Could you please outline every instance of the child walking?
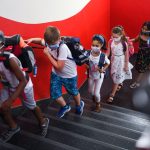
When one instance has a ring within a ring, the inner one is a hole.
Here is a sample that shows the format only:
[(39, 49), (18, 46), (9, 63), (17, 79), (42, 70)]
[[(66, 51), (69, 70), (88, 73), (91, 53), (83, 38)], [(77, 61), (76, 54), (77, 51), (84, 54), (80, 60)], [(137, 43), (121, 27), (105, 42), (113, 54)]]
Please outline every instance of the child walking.
[(149, 69), (150, 71), (150, 21), (145, 22), (142, 26), (142, 28), (140, 33), (134, 40), (133, 38), (133, 42), (139, 42), (139, 49), (136, 60), (135, 67), (136, 70), (138, 74), (136, 78), (135, 78), (133, 82), (130, 86), (130, 88), (136, 88), (140, 86), (140, 83), (143, 76)]
[(96, 112), (100, 112), (101, 110), (100, 102), (101, 100), (100, 90), (104, 79), (105, 70), (106, 70), (110, 63), (109, 59), (107, 57), (101, 50), (106, 50), (106, 42), (103, 36), (97, 34), (93, 36), (92, 41), (91, 52), (89, 58), (88, 73), (89, 71), (88, 82), (88, 89), (89, 93), (91, 93), (93, 100), (93, 101), (96, 105), (94, 111)]
[[(19, 60), (19, 59), (12, 54), (7, 52), (8, 53), (4, 53), (5, 41), (4, 34), (0, 30), (0, 58), (1, 56), (0, 65), (0, 82), (2, 83), (3, 87), (0, 91), (0, 112), (4, 118), (9, 127), (9, 130), (5, 132), (0, 135), (0, 141), (6, 142), (11, 139), (14, 135), (20, 131), (20, 128), (14, 120), (11, 113), (11, 107), (14, 101), (19, 97), (22, 101), (24, 105), (25, 106), (34, 113), (39, 123), (41, 130), (41, 134), (42, 136), (46, 136), (49, 124), (49, 119), (44, 117), (42, 113), (40, 108), (36, 105), (36, 103), (34, 99), (33, 85), (30, 77), (23, 71), (22, 70), (22, 66)], [(1, 59), (6, 58), (6, 54), (8, 56), (7, 58), (8, 60), (4, 62), (5, 59)]]
[(107, 100), (108, 103), (111, 103), (113, 100), (117, 90), (119, 84), (123, 83), (124, 80), (128, 79), (132, 79), (132, 74), (131, 72), (132, 66), (129, 62), (129, 56), (127, 41), (123, 33), (121, 28), (117, 26), (112, 29), (112, 42), (108, 44), (108, 56), (109, 56), (111, 52), (111, 75), (113, 82), (112, 92)]
[(81, 100), (79, 90), (78, 92), (77, 83), (77, 70), (75, 61), (67, 58), (73, 58), (69, 49), (66, 44), (62, 43), (61, 45), (60, 40), (60, 32), (57, 27), (50, 26), (46, 28), (44, 35), (44, 39), (38, 38), (33, 38), (26, 40), (29, 42), (40, 44), (47, 47), (44, 50), (44, 52), (52, 65), (51, 79), (50, 84), (51, 85), (50, 90), (51, 98), (57, 102), (61, 107), (57, 115), (60, 118), (62, 118), (65, 114), (71, 110), (71, 106), (65, 102), (64, 98), (62, 96), (62, 87), (63, 85), (66, 89), (68, 93), (72, 95), (76, 103), (76, 114), (81, 115), (82, 115), (84, 106), (84, 102)]

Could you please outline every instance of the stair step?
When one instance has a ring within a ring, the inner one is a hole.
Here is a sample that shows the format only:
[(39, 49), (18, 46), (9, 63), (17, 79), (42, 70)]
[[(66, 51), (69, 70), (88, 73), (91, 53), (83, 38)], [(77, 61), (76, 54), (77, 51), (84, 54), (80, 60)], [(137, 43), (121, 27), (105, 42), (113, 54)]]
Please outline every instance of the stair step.
[[(91, 137), (89, 138), (94, 139), (102, 142), (120, 147), (123, 147), (125, 149), (132, 149), (134, 147), (135, 143), (135, 141), (137, 140), (133, 139), (119, 135), (106, 131), (99, 129), (97, 129), (93, 127), (86, 125), (84, 125), (80, 123), (80, 118), (82, 121), (82, 117), (77, 116), (79, 119), (77, 123), (77, 120), (72, 120), (74, 121), (69, 120), (69, 118), (67, 118), (70, 115), (66, 116), (66, 118), (67, 119), (57, 119), (56, 117), (52, 116), (53, 114), (48, 115), (46, 114), (51, 120), (51, 123), (53, 126), (61, 128), (61, 127), (63, 123), (65, 127), (66, 125), (69, 131), (69, 128), (71, 133), (74, 132), (80, 136)], [(67, 133), (63, 136), (67, 138)], [(71, 139), (73, 137), (71, 137), (67, 139)], [(29, 119), (30, 117), (30, 116), (28, 117)], [(32, 119), (33, 121), (33, 119), (31, 116)], [(71, 126), (73, 127), (69, 127), (70, 126)], [(67, 132), (67, 129), (66, 130)]]
[[(150, 121), (150, 116), (147, 114), (133, 110), (121, 107), (111, 104), (109, 104), (101, 102), (102, 107), (108, 109), (112, 110), (126, 114), (134, 116), (140, 118)], [(83, 97), (81, 98), (85, 101), (84, 102), (91, 104), (92, 104), (92, 100), (91, 100), (87, 98)]]
[(0, 150), (26, 150), (26, 149), (13, 145), (9, 143), (4, 143), (0, 142)]
[[(88, 131), (88, 134), (92, 132), (89, 131), (89, 129), (81, 132), (81, 128), (78, 128), (78, 126), (75, 126), (75, 128), (72, 128), (72, 124), (71, 123), (69, 124), (63, 122), (63, 119), (61, 119), (61, 120), (51, 116), (50, 127), (49, 125), (48, 133), (46, 137), (53, 140), (58, 142), (62, 142), (66, 144), (66, 145), (70, 145), (80, 149), (83, 150), (91, 149), (92, 150), (99, 150), (101, 147), (101, 149), (110, 150), (125, 150), (127, 149), (123, 148), (113, 145), (109, 143), (106, 143), (102, 141), (100, 141), (95, 138), (95, 139), (89, 136), (83, 136), (82, 133)], [(27, 127), (23, 124), (27, 124), (31, 126), (33, 132), (33, 128), (35, 129), (37, 125), (33, 120), (21, 117), (19, 117), (19, 119), (22, 124), (24, 130), (29, 130), (29, 128), (25, 128)], [(79, 132), (75, 132), (74, 129), (78, 129)], [(97, 137), (101, 135), (97, 133)], [(64, 126), (67, 129), (63, 129)], [(61, 127), (62, 125), (62, 129)]]
[[(106, 131), (112, 132), (112, 133), (120, 135), (134, 139), (138, 139), (140, 137), (141, 133), (142, 132), (137, 131), (127, 128), (123, 127), (118, 124), (119, 125), (114, 125), (114, 124), (99, 120), (98, 120), (91, 118), (87, 117), (83, 115), (82, 118), (77, 115), (73, 113), (70, 113), (66, 116), (68, 117), (63, 117), (70, 121), (77, 122), (78, 122), (83, 125), (87, 125), (97, 129), (100, 129)], [(49, 112), (46, 112), (49, 114), (55, 116), (58, 110), (54, 108), (49, 108)]]
[[(84, 111), (84, 116), (85, 116), (99, 120), (102, 120), (116, 125), (120, 125), (119, 124), (124, 127), (133, 129), (134, 130), (140, 131), (140, 132), (144, 131), (145, 127), (150, 124), (148, 120), (144, 120), (144, 121), (136, 117), (132, 119), (131, 118), (133, 117), (119, 112), (112, 111), (108, 109), (103, 108), (101, 112), (99, 113), (97, 113), (93, 111), (91, 111), (91, 105), (87, 104), (85, 104)], [(54, 103), (52, 103), (50, 107), (53, 108), (59, 109), (59, 105), (57, 105)], [(73, 106), (71, 111), (74, 112), (74, 106), (71, 102), (71, 106)], [(127, 117), (126, 118), (126, 119), (123, 118)], [(42, 110), (45, 111), (47, 110)], [(126, 117), (123, 117), (124, 116)]]
[[(36, 149), (41, 150), (59, 150), (57, 149), (66, 150), (80, 150), (77, 148), (75, 148), (71, 146), (64, 144), (60, 142), (56, 142), (56, 141), (50, 139), (44, 138), (36, 134), (34, 134), (30, 132), (30, 133), (27, 131), (22, 130), (22, 126), (21, 125), (21, 129), (20, 133), (17, 134), (13, 136), (13, 138), (9, 141), (8, 145), (12, 145), (12, 147), (17, 148), (12, 150), (32, 150)], [(4, 124), (0, 124), (0, 128), (4, 130), (6, 130), (7, 126)], [(28, 126), (29, 127), (28, 129), (32, 130), (33, 131), (34, 131), (32, 126), (28, 124), (27, 128)], [(3, 143), (7, 146), (8, 148), (7, 144), (8, 143)], [(0, 149), (0, 150), (4, 150), (2, 149)], [(18, 148), (21, 147), (20, 149)], [(1, 146), (1, 142), (0, 144)], [(31, 121), (32, 123), (32, 120)]]

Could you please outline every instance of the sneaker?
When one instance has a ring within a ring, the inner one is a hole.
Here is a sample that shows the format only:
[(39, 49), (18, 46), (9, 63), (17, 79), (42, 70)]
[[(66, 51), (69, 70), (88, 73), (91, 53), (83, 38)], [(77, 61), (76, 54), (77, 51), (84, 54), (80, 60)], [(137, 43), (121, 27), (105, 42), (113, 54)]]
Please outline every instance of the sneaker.
[(131, 88), (133, 89), (139, 87), (141, 85), (139, 83), (135, 82), (131, 84), (130, 87)]
[(9, 129), (9, 130), (5, 132), (0, 135), (0, 141), (5, 142), (9, 141), (13, 136), (19, 132), (20, 132), (20, 127), (18, 126), (14, 129)]
[(65, 114), (71, 110), (71, 107), (68, 105), (65, 106), (60, 108), (59, 113), (58, 111), (57, 117), (62, 118)]
[(76, 106), (76, 114), (81, 115), (83, 114), (84, 103), (85, 102), (81, 100), (80, 105), (81, 106)]
[(49, 118), (45, 118), (45, 120), (44, 124), (41, 125), (41, 136), (45, 137), (47, 134), (48, 129), (49, 125)]

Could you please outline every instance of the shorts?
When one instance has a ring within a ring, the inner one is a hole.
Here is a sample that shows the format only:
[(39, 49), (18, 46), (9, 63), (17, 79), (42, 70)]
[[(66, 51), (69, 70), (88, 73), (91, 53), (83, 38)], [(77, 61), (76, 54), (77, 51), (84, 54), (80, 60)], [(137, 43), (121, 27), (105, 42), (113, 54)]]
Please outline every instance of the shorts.
[(62, 86), (64, 86), (66, 90), (70, 95), (77, 96), (79, 92), (77, 86), (77, 76), (72, 78), (63, 78), (59, 76), (54, 73), (51, 73), (51, 80), (50, 85), (51, 83), (50, 94), (52, 99), (55, 100), (62, 96)]
[[(26, 86), (27, 87), (25, 87), (23, 92), (19, 97), (21, 100), (24, 106), (31, 110), (34, 110), (36, 106), (36, 103), (34, 97), (33, 85), (31, 80), (30, 78)], [(5, 101), (14, 93), (16, 89), (8, 87), (9, 86), (4, 86), (2, 90), (0, 92), (0, 102), (1, 104)]]

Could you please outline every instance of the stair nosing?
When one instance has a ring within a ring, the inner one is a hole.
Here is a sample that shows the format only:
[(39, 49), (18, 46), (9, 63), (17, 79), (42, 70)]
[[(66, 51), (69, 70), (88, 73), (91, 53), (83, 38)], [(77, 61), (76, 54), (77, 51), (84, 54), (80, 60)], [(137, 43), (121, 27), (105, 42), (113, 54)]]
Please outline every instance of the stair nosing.
[[(83, 115), (82, 118), (84, 118), (86, 120), (97, 122), (103, 124), (108, 124), (115, 127), (122, 129), (123, 129), (134, 132), (135, 133), (140, 134), (143, 132), (141, 131), (133, 130), (133, 129), (118, 125), (110, 123), (108, 123), (105, 121), (103, 121), (91, 118), (92, 117), (88, 117)], [(75, 113), (70, 112), (69, 115), (74, 116), (79, 118), (79, 116), (74, 114)], [(50, 108), (49, 106), (48, 109), (53, 109), (55, 112), (57, 109), (53, 107)]]
[[(99, 143), (103, 145), (108, 147), (119, 148), (122, 150), (127, 150), (127, 149), (117, 146), (116, 146), (112, 144), (111, 144), (101, 141), (87, 137), (83, 135), (78, 134), (73, 132), (62, 129), (58, 128), (60, 127), (49, 126), (48, 130), (52, 129), (53, 130), (57, 130), (58, 132), (62, 132), (66, 134), (68, 134), (75, 137), (86, 140), (86, 141), (95, 142), (93, 143), (98, 143), (99, 145)], [(24, 119), (22, 120), (27, 121), (31, 123), (32, 124), (36, 124), (34, 120), (34, 123), (32, 119), (32, 121), (29, 119), (23, 117), (19, 117), (20, 120)], [(54, 119), (55, 118), (56, 120), (60, 120), (54, 117), (50, 117)], [(48, 139), (50, 138), (45, 138)], [(62, 118), (61, 120), (63, 120)], [(70, 124), (72, 124), (71, 122)], [(27, 132), (26, 130), (25, 132)], [(33, 134), (32, 132), (31, 134)]]

